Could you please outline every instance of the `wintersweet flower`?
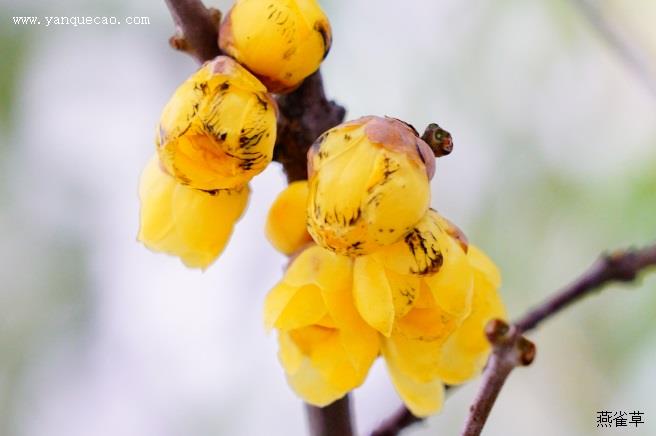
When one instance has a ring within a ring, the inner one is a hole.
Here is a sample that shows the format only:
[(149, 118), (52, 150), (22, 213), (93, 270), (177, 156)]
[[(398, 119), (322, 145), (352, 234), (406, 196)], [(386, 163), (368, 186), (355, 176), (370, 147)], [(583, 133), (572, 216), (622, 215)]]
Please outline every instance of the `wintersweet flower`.
[(492, 319), (505, 317), (505, 311), (497, 290), (500, 283), (499, 273), (493, 262), (479, 249), (470, 245), (466, 255), (473, 274), (473, 291), (469, 314), (462, 320), (447, 311), (433, 293), (422, 287), (417, 301), (409, 312), (397, 320), (390, 337), (382, 337), (382, 353), (395, 388), (411, 412), (416, 416), (425, 417), (440, 410), (444, 396), (444, 384), (457, 384), (465, 382), (479, 374), (488, 358), (490, 346), (484, 335), (484, 326)]
[(352, 260), (314, 245), (306, 249), (293, 260), (281, 281), (271, 290), (266, 299), (264, 313), (265, 323), (268, 328), (277, 328), (279, 337), (279, 358), (291, 387), (305, 401), (316, 406), (328, 405), (363, 383), (372, 364), (380, 351), (378, 335), (359, 315), (354, 305), (351, 289), (352, 279)]
[(316, 71), (327, 54), (331, 45), (331, 29), (327, 18), (316, 0), (237, 0), (220, 27), (219, 44), (223, 51), (234, 58), (259, 77), (271, 92), (287, 92), (293, 90), (308, 76)]
[(429, 182), (434, 172), (434, 155), (430, 148), (411, 126), (395, 119), (370, 116), (342, 124), (322, 134), (308, 152), (309, 192), (307, 215), (309, 232), (318, 244), (337, 253), (352, 256), (367, 254), (399, 240), (422, 218), (428, 209), (430, 200), (430, 189)]
[(276, 135), (276, 105), (262, 83), (238, 63), (226, 56), (220, 56), (205, 64), (178, 88), (163, 110), (156, 136), (157, 149), (163, 168), (179, 182), (194, 188), (206, 190), (227, 189), (242, 189), (252, 177), (260, 173), (271, 162)]
[(141, 202), (139, 240), (151, 250), (178, 256), (187, 266), (205, 269), (220, 255), (229, 240), (235, 223), (241, 216), (248, 202), (249, 192), (248, 186), (231, 190), (201, 191), (182, 185), (161, 169), (159, 159), (155, 155), (147, 165), (141, 176), (139, 194)]

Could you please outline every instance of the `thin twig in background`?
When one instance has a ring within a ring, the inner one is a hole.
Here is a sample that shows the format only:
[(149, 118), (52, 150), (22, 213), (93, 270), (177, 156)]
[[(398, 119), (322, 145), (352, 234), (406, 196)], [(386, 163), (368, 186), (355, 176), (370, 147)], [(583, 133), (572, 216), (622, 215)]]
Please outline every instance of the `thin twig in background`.
[(598, 6), (594, 5), (588, 0), (571, 0), (583, 16), (600, 35), (628, 68), (641, 82), (651, 94), (656, 99), (656, 74), (647, 61), (647, 56), (626, 37), (617, 27), (612, 24), (602, 12)]
[(535, 357), (536, 349), (533, 343), (521, 335), (521, 331), (514, 326), (509, 326), (506, 322), (499, 320), (492, 320), (486, 328), (486, 336), (493, 346), (493, 350), (484, 372), (482, 385), (470, 410), (462, 436), (474, 436), (479, 435), (500, 392), (509, 374), (515, 367), (529, 365)]
[(485, 330), (493, 347), (493, 351), (483, 376), (483, 381), (476, 398), (470, 409), (470, 413), (461, 436), (479, 436), (498, 395), (507, 377), (515, 367), (530, 364), (535, 354), (535, 348), (522, 334), (537, 327), (540, 323), (585, 297), (599, 290), (605, 285), (615, 282), (633, 282), (645, 268), (656, 266), (656, 244), (640, 249), (619, 251), (603, 255), (584, 273), (572, 283), (518, 320), (510, 327), (497, 320), (491, 322)]
[[(494, 349), (484, 373), (482, 386), (469, 418), (465, 435), (470, 436), (479, 434), (497, 395), (510, 371), (517, 365), (530, 363), (525, 355), (518, 354), (518, 348), (511, 346), (521, 343), (520, 351), (527, 352), (522, 334), (536, 328), (541, 322), (557, 313), (607, 284), (614, 282), (630, 282), (636, 279), (639, 272), (651, 266), (656, 266), (656, 243), (643, 249), (619, 251), (603, 255), (584, 273), (580, 277), (517, 320), (509, 327), (504, 335), (500, 335), (498, 331), (491, 338), (492, 345), (504, 338)], [(402, 407), (386, 420), (373, 432), (371, 436), (395, 436), (412, 424), (422, 421), (418, 418), (411, 419), (412, 414), (404, 407)], [(497, 324), (491, 324), (488, 329), (488, 333), (501, 327)]]

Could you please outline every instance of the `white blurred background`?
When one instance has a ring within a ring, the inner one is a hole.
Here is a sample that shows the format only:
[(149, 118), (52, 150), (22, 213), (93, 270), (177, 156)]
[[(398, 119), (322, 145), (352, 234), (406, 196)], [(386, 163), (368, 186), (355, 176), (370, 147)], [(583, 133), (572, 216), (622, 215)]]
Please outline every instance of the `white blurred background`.
[[(275, 336), (265, 334), (260, 318), (264, 294), (280, 278), (285, 259), (269, 246), (262, 231), (267, 208), (285, 183), (279, 165), (273, 164), (254, 181), (250, 205), (224, 255), (205, 273), (188, 270), (176, 259), (152, 253), (136, 242), (139, 206), (136, 190), (139, 173), (154, 150), (153, 138), (160, 111), (172, 92), (196, 67), (191, 59), (167, 47), (173, 27), (164, 2), (0, 0), (0, 436), (127, 436), (300, 435), (307, 433), (302, 404), (287, 386), (276, 356)], [(656, 95), (589, 22), (576, 0), (364, 1), (322, 2), (333, 24), (334, 46), (323, 68), (328, 93), (348, 108), (348, 119), (369, 114), (396, 116), (421, 128), (435, 121), (454, 134), (455, 153), (439, 162), (432, 205), (454, 221), (498, 262), (504, 275), (503, 295), (513, 318), (577, 275), (604, 249), (645, 244), (656, 239)], [(539, 354), (533, 366), (514, 372), (490, 418), (486, 435), (656, 435), (656, 274), (634, 287), (614, 287), (546, 323), (534, 336)], [(656, 1), (604, 0), (592, 4), (633, 46), (650, 78), (656, 77)], [(358, 430), (364, 435), (400, 404), (379, 361), (355, 397)], [(443, 412), (406, 433), (410, 435), (457, 435), (479, 381), (475, 381), (449, 398)], [(149, 16), (151, 25), (32, 26), (12, 24), (11, 16)], [(597, 411), (644, 411), (645, 425), (626, 429), (596, 429)], [(209, 3), (226, 12), (230, 1)]]

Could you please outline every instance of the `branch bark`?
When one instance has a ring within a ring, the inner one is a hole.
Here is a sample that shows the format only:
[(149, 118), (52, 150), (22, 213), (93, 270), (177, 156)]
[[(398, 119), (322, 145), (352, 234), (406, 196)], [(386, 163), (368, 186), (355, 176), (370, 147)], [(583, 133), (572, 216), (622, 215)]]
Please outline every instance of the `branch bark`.
[(218, 31), (221, 15), (218, 10), (211, 8), (206, 8), (200, 0), (165, 0), (168, 8), (176, 26), (176, 33), (169, 41), (171, 46), (178, 50), (187, 52), (200, 63), (210, 60), (219, 55), (220, 51), (218, 44)]
[[(463, 434), (469, 436), (479, 435), (500, 390), (514, 367), (529, 364), (531, 360), (517, 351), (530, 347), (522, 333), (531, 331), (544, 321), (611, 282), (630, 282), (635, 280), (640, 272), (649, 267), (656, 266), (656, 244), (641, 249), (619, 251), (603, 255), (586, 271), (571, 283), (515, 321), (500, 338), (505, 338), (495, 345), (500, 340), (498, 331), (490, 337), (490, 332), (501, 327), (496, 321), (489, 325), (486, 332), (493, 345), (493, 351), (484, 372), (482, 385), (471, 409)], [(378, 429), (373, 432), (371, 436), (395, 436), (414, 423), (421, 422), (420, 418), (411, 419), (412, 415), (405, 407), (401, 407), (393, 416), (383, 422)], [(518, 349), (520, 341), (523, 345)]]
[(500, 320), (493, 320), (485, 331), (493, 347), (493, 352), (484, 373), (483, 382), (473, 404), (461, 436), (479, 436), (502, 387), (506, 379), (515, 367), (530, 364), (535, 356), (535, 346), (524, 337), (523, 333), (536, 328), (539, 324), (572, 304), (597, 291), (606, 285), (615, 282), (633, 282), (642, 270), (656, 265), (656, 244), (641, 249), (620, 251), (603, 255), (582, 275), (546, 301), (520, 318), (510, 327)]
[(307, 413), (311, 436), (352, 436), (356, 433), (351, 419), (350, 402), (350, 398), (348, 395), (323, 408), (307, 405), (306, 406)]
[(600, 9), (599, 2), (592, 2), (589, 0), (571, 0), (574, 6), (578, 8), (581, 14), (588, 22), (592, 27), (615, 53), (621, 62), (623, 62), (630, 72), (634, 74), (650, 93), (652, 97), (656, 98), (656, 78), (648, 60), (650, 56), (643, 50), (637, 46), (619, 29), (610, 22), (606, 16)]

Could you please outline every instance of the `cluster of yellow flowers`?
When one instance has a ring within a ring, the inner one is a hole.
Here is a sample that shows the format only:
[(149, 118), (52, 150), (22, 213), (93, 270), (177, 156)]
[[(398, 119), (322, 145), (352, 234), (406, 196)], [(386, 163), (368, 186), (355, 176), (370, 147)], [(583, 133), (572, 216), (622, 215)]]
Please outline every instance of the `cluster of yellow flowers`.
[[(468, 243), (462, 231), (430, 208), (430, 182), (435, 172), (435, 155), (411, 126), (396, 119), (370, 116), (339, 125), (321, 135), (308, 151), (308, 180), (293, 183), (275, 200), (266, 222), (266, 233), (275, 248), (293, 258), (283, 278), (265, 298), (265, 325), (278, 330), (281, 361), (291, 387), (306, 401), (320, 407), (331, 403), (363, 383), (374, 360), (382, 354), (397, 391), (414, 414), (422, 417), (440, 410), (446, 384), (462, 383), (480, 372), (490, 350), (483, 332), (487, 320), (505, 316), (497, 291), (501, 280), (495, 265), (483, 252)], [(220, 47), (226, 55), (207, 62), (178, 88), (164, 109), (156, 136), (156, 153), (143, 172), (140, 185), (141, 211), (139, 238), (150, 249), (179, 256), (189, 267), (206, 268), (220, 255), (248, 201), (250, 180), (271, 162), (276, 138), (277, 106), (271, 94), (291, 91), (318, 68), (332, 43), (329, 23), (315, 0), (238, 0), (220, 27)]]
[[(279, 330), (280, 358), (291, 386), (305, 401), (322, 407), (340, 398), (363, 382), (375, 358), (382, 354), (395, 388), (415, 416), (426, 416), (440, 410), (444, 394), (444, 384), (461, 384), (480, 372), (491, 349), (484, 335), (484, 326), (491, 318), (504, 318), (504, 309), (498, 294), (500, 276), (495, 264), (480, 250), (469, 243), (458, 228), (430, 208), (430, 180), (434, 173), (434, 158), (430, 149), (411, 126), (391, 118), (365, 117), (336, 127), (323, 134), (308, 153), (309, 181), (292, 184), (276, 200), (268, 217), (267, 233), (274, 246), (285, 253), (297, 253), (281, 282), (268, 294), (265, 305), (265, 325)], [(280, 211), (283, 207), (290, 219), (282, 226)]]
[(206, 63), (177, 89), (163, 111), (156, 135), (156, 154), (143, 172), (140, 184), (141, 213), (138, 239), (150, 249), (178, 256), (189, 267), (206, 268), (217, 258), (226, 246), (236, 222), (242, 215), (248, 201), (250, 180), (265, 169), (272, 159), (276, 135), (277, 105), (271, 94), (291, 91), (318, 68), (330, 48), (331, 32), (327, 18), (315, 0), (238, 0), (221, 25), (219, 43), (226, 56), (220, 56)]

